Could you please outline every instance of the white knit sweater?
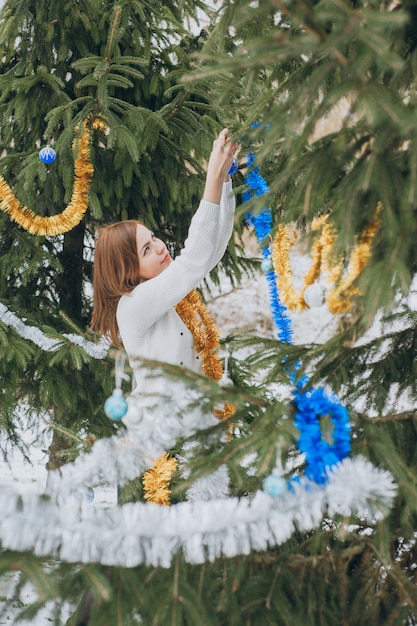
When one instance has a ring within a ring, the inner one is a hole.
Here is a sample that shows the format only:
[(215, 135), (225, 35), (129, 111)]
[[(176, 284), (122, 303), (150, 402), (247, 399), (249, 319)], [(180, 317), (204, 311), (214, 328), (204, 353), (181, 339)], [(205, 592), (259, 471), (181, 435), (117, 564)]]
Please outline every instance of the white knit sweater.
[(136, 379), (137, 391), (149, 391), (149, 380), (140, 365), (141, 359), (150, 359), (184, 366), (194, 371), (200, 371), (200, 364), (194, 348), (192, 335), (174, 309), (175, 305), (183, 299), (213, 269), (223, 256), (232, 233), (235, 203), (231, 182), (224, 183), (220, 205), (202, 200), (191, 222), (187, 239), (181, 252), (161, 274), (140, 284), (129, 294), (121, 297), (117, 309), (117, 319), (120, 335)]

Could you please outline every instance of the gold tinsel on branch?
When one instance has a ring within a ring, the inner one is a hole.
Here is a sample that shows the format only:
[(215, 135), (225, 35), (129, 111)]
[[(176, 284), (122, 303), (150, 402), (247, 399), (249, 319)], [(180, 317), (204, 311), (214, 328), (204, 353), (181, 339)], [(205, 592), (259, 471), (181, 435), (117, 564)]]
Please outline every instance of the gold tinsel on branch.
[[(90, 149), (92, 132), (88, 120), (84, 121), (81, 135), (74, 140), (72, 148), (75, 155), (74, 166), (74, 179), (72, 196), (69, 204), (60, 214), (56, 215), (43, 217), (36, 214), (30, 209), (21, 205), (4, 178), (0, 174), (0, 210), (9, 214), (10, 218), (17, 223), (31, 234), (43, 236), (47, 235), (54, 236), (68, 232), (80, 223), (88, 208), (88, 195), (94, 170), (93, 165), (90, 160)], [(93, 120), (92, 128), (106, 128), (105, 123), (99, 120)]]
[[(219, 333), (212, 317), (197, 290), (192, 290), (183, 300), (176, 305), (176, 311), (193, 336), (195, 348), (201, 360), (203, 374), (218, 382), (223, 374), (223, 367), (217, 351), (219, 346)], [(169, 482), (176, 469), (176, 462), (174, 458), (165, 453), (156, 460), (151, 468), (145, 472), (143, 477), (144, 497), (147, 502), (170, 505), (170, 498)], [(223, 409), (215, 409), (214, 414), (220, 420), (226, 419), (234, 414), (235, 406), (226, 401)]]
[(209, 377), (217, 381), (221, 379), (223, 372), (223, 368), (217, 353), (217, 349), (219, 345), (219, 333), (216, 327), (215, 323), (203, 302), (201, 296), (197, 290), (192, 290), (181, 302), (176, 305), (176, 311), (193, 336), (195, 348), (201, 359), (202, 371)]
[(350, 310), (352, 303), (352, 298), (360, 293), (357, 287), (353, 284), (363, 270), (371, 255), (372, 245), (375, 235), (380, 225), (380, 213), (383, 208), (379, 202), (370, 223), (360, 234), (358, 241), (354, 247), (350, 256), (348, 270), (346, 276), (342, 278), (342, 264), (336, 265), (335, 270), (339, 274), (334, 276), (335, 287), (328, 292), (326, 299), (329, 311), (334, 314), (343, 314)]
[(147, 501), (163, 505), (170, 505), (170, 481), (177, 467), (177, 463), (175, 458), (165, 453), (156, 460), (151, 468), (144, 473), (143, 479), (143, 483), (145, 498)]
[[(176, 311), (192, 334), (194, 340), (194, 344), (201, 359), (203, 373), (217, 382), (222, 378), (223, 372), (223, 367), (220, 359), (218, 355), (219, 339), (219, 333), (212, 317), (202, 299), (200, 293), (196, 290), (192, 290), (181, 302), (176, 305)], [(234, 414), (236, 408), (230, 403), (226, 401), (223, 409), (215, 409), (214, 413), (218, 419), (223, 420)]]
[(334, 254), (334, 246), (336, 239), (336, 233), (327, 215), (313, 219), (312, 230), (320, 232), (312, 247), (312, 265), (304, 278), (303, 285), (298, 295), (293, 285), (293, 278), (290, 259), (290, 248), (296, 243), (296, 234), (290, 237), (287, 226), (279, 225), (273, 242), (271, 256), (273, 265), (277, 278), (277, 284), (282, 300), (289, 310), (301, 311), (309, 308), (304, 299), (305, 290), (317, 280), (322, 272), (326, 274), (327, 282), (335, 286), (327, 292), (326, 301), (330, 312), (334, 314), (341, 314), (349, 311), (353, 303), (353, 297), (360, 294), (359, 289), (352, 284), (359, 276), (370, 257), (374, 238), (380, 224), (379, 216), (382, 204), (378, 203), (376, 210), (369, 225), (361, 232), (349, 258), (347, 274), (343, 277), (343, 261)]
[(272, 249), (271, 257), (277, 281), (277, 285), (283, 301), (290, 310), (300, 311), (309, 308), (305, 302), (303, 296), (305, 288), (309, 285), (305, 284), (299, 296), (293, 285), (293, 279), (290, 261), (290, 249), (295, 243), (297, 239), (295, 230), (291, 238), (288, 228), (284, 225), (280, 224), (277, 230)]

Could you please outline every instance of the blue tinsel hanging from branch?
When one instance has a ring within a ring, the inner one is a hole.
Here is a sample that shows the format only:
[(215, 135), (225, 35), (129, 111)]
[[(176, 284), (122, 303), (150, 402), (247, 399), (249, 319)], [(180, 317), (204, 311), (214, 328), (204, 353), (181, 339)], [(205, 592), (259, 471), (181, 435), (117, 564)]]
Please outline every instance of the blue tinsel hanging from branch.
[[(293, 397), (295, 408), (295, 423), (300, 433), (297, 443), (300, 451), (305, 455), (306, 464), (305, 477), (319, 484), (325, 483), (328, 479), (328, 470), (349, 455), (351, 449), (350, 436), (351, 428), (348, 411), (334, 395), (329, 396), (323, 388), (308, 387), (308, 378), (305, 376), (298, 379), (293, 392)], [(278, 339), (286, 343), (293, 343), (293, 333), (286, 307), (281, 301), (278, 293), (276, 276), (272, 265), (271, 252), (272, 212), (270, 208), (266, 208), (257, 215), (246, 214), (247, 223), (253, 226), (263, 256), (262, 267), (268, 284), (271, 308)], [(244, 181), (248, 189), (243, 193), (243, 201), (246, 202), (255, 197), (259, 197), (269, 192), (268, 184), (260, 173), (259, 167), (255, 165), (256, 158), (254, 152), (250, 152), (246, 158), (247, 172)], [(330, 417), (332, 425), (331, 442), (324, 440), (320, 425), (320, 417)], [(289, 373), (290, 382), (295, 383), (294, 371)], [(256, 123), (253, 127), (260, 126)]]
[[(265, 245), (265, 241), (271, 237), (272, 227), (272, 213), (269, 208), (263, 210), (257, 215), (246, 214), (246, 219), (248, 223), (254, 227), (255, 233), (262, 250), (263, 260), (262, 267), (268, 284), (270, 297), (270, 303), (279, 340), (286, 343), (292, 343), (293, 333), (285, 305), (281, 302), (277, 288), (276, 278), (272, 263), (270, 245)], [(255, 196), (260, 196), (269, 192), (269, 188), (267, 183), (261, 175), (257, 166), (254, 166), (255, 161), (255, 157), (254, 153), (250, 153), (247, 157), (248, 172), (244, 180), (245, 183), (249, 189), (243, 195), (243, 201), (246, 202)]]

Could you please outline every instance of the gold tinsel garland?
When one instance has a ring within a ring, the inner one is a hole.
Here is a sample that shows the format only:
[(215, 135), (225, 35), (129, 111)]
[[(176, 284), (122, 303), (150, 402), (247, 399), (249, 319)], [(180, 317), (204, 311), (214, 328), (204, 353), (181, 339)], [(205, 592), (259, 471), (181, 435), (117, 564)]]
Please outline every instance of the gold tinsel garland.
[(201, 366), (204, 374), (216, 381), (221, 379), (223, 372), (223, 368), (217, 353), (217, 349), (219, 345), (219, 334), (214, 321), (202, 300), (201, 296), (197, 290), (192, 290), (183, 300), (175, 306), (176, 311), (193, 336), (195, 349), (201, 359)]
[(303, 285), (298, 295), (293, 285), (293, 279), (290, 260), (290, 248), (296, 243), (296, 234), (290, 237), (287, 227), (282, 224), (278, 227), (272, 247), (271, 257), (273, 266), (277, 277), (277, 285), (283, 302), (290, 310), (301, 311), (309, 308), (304, 299), (305, 290), (318, 279), (322, 271), (326, 273), (328, 282), (335, 286), (327, 292), (326, 299), (329, 311), (334, 314), (341, 314), (349, 311), (353, 303), (353, 297), (361, 292), (353, 284), (362, 271), (371, 255), (373, 241), (380, 224), (379, 214), (382, 208), (379, 202), (369, 225), (361, 232), (349, 258), (347, 275), (342, 277), (343, 261), (334, 254), (334, 246), (336, 239), (336, 233), (327, 215), (316, 218), (312, 223), (312, 229), (320, 232), (312, 247), (312, 265), (304, 278)]
[(156, 460), (151, 468), (144, 473), (143, 480), (144, 493), (146, 501), (164, 505), (170, 505), (170, 490), (169, 486), (173, 473), (176, 471), (177, 465), (176, 459), (166, 453), (165, 453)]
[[(176, 305), (176, 311), (193, 336), (195, 348), (201, 360), (202, 370), (205, 375), (216, 381), (220, 380), (223, 374), (223, 367), (217, 351), (219, 346), (219, 333), (212, 317), (204, 303), (200, 294), (197, 290), (192, 290), (183, 300)], [(166, 505), (170, 505), (170, 496), (169, 483), (177, 467), (176, 459), (165, 453), (156, 460), (151, 468), (145, 472), (143, 478), (144, 496), (146, 501)], [(215, 409), (214, 413), (218, 419), (223, 420), (234, 414), (235, 408), (231, 403), (225, 402), (223, 409)]]
[[(74, 180), (71, 200), (67, 207), (58, 215), (43, 217), (36, 214), (28, 208), (21, 205), (4, 178), (0, 174), (0, 209), (8, 214), (12, 219), (31, 234), (44, 236), (46, 235), (55, 236), (69, 231), (79, 224), (85, 214), (88, 207), (88, 195), (94, 170), (93, 165), (90, 160), (90, 149), (92, 132), (88, 120), (83, 123), (82, 133), (74, 140), (72, 148), (76, 157), (74, 161)], [(92, 122), (92, 128), (106, 128), (105, 123), (97, 119)]]
[(379, 202), (371, 221), (367, 227), (361, 232), (357, 243), (353, 249), (349, 260), (348, 271), (345, 277), (341, 277), (342, 271), (342, 263), (336, 264), (334, 278), (335, 285), (333, 289), (328, 292), (326, 299), (329, 311), (334, 314), (341, 314), (350, 310), (352, 303), (352, 298), (356, 295), (360, 295), (360, 291), (353, 284), (364, 268), (371, 255), (372, 245), (375, 235), (380, 225), (380, 214), (382, 206)]
[(309, 285), (305, 282), (300, 294), (298, 295), (293, 285), (293, 280), (290, 262), (289, 250), (295, 243), (297, 238), (295, 231), (291, 239), (287, 226), (280, 224), (277, 231), (272, 247), (271, 257), (276, 277), (277, 285), (282, 299), (286, 306), (291, 310), (300, 311), (309, 308), (303, 299), (304, 290)]
[[(181, 302), (176, 305), (176, 311), (193, 336), (195, 348), (201, 359), (203, 373), (217, 382), (222, 378), (223, 372), (223, 367), (220, 359), (218, 355), (219, 339), (219, 333), (212, 317), (202, 299), (200, 293), (196, 290), (192, 290)], [(236, 408), (230, 403), (226, 401), (223, 409), (215, 409), (214, 412), (218, 419), (223, 420), (234, 414)]]

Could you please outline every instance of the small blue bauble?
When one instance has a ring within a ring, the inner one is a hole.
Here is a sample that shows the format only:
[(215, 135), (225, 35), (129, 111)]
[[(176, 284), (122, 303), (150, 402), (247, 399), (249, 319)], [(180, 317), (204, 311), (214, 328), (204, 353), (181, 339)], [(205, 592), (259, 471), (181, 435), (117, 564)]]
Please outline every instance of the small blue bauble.
[(94, 499), (95, 495), (94, 491), (91, 487), (87, 487), (85, 493), (85, 498), (88, 502), (92, 502)]
[(105, 401), (104, 407), (104, 411), (107, 417), (111, 418), (112, 420), (119, 421), (126, 414), (128, 409), (128, 405), (126, 400), (123, 396), (122, 389), (116, 388), (113, 392), (111, 396)]
[(271, 474), (264, 479), (263, 484), (263, 490), (269, 495), (276, 498), (281, 497), (287, 490), (287, 482), (282, 476)]
[(236, 158), (234, 158), (231, 166), (228, 173), (230, 175), (232, 175), (237, 172), (239, 166), (238, 161)]
[(54, 162), (56, 159), (56, 152), (49, 146), (45, 146), (47, 147), (42, 148), (39, 153), (39, 157), (42, 162), (48, 164)]
[(268, 272), (272, 271), (273, 267), (271, 259), (264, 259), (261, 264), (261, 268), (264, 273), (268, 273)]

